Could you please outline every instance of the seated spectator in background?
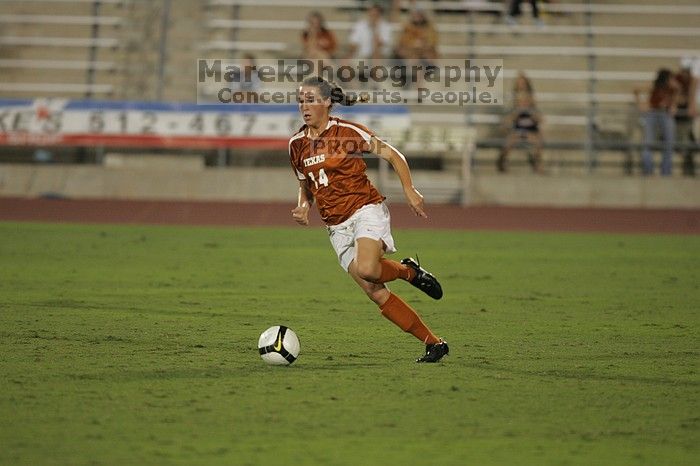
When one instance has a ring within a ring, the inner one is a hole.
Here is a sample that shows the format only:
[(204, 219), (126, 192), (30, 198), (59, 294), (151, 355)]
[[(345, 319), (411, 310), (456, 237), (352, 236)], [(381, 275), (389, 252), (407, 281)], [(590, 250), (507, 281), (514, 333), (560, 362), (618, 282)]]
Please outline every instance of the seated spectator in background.
[(302, 33), (303, 58), (320, 59), (332, 59), (336, 53), (337, 43), (335, 34), (326, 27), (323, 15), (320, 12), (314, 11), (307, 16), (307, 27)]
[[(517, 24), (517, 18), (521, 16), (521, 5), (524, 0), (510, 0), (510, 3), (506, 17), (506, 22), (511, 25)], [(537, 26), (543, 26), (543, 24), (539, 17), (539, 11), (537, 3), (537, 0), (528, 0), (532, 8), (532, 14), (534, 21)]]
[[(407, 67), (406, 70), (412, 70), (414, 65), (421, 65), (425, 68), (433, 65), (437, 57), (437, 51), (438, 35), (434, 26), (429, 20), (425, 12), (419, 9), (415, 9), (410, 13), (409, 21), (405, 24), (397, 44), (395, 52), (397, 58), (402, 61), (402, 65)], [(419, 84), (422, 79), (423, 75), (417, 76), (413, 75), (410, 82)]]
[[(677, 104), (677, 111), (675, 115), (676, 135), (678, 143), (685, 144), (694, 144), (697, 140), (693, 132), (694, 119), (697, 115), (697, 80), (693, 75), (691, 69), (693, 64), (693, 60), (689, 58), (684, 58), (681, 62), (681, 69), (675, 76), (675, 81), (678, 83), (679, 89)], [(689, 176), (695, 176), (695, 171), (694, 152), (691, 148), (683, 149), (683, 157), (682, 170), (684, 175)]]
[(436, 29), (423, 10), (419, 9), (414, 9), (411, 13), (408, 21), (404, 26), (396, 48), (396, 53), (399, 58), (408, 59), (416, 59), (428, 64), (437, 58), (437, 51), (438, 35)]
[(657, 75), (650, 90), (647, 104), (643, 105), (640, 96), (643, 90), (639, 89), (634, 90), (635, 99), (639, 110), (643, 112), (644, 136), (644, 146), (642, 152), (642, 174), (647, 175), (653, 175), (653, 164), (651, 146), (657, 139), (657, 131), (661, 130), (663, 138), (663, 144), (661, 168), (661, 174), (666, 177), (672, 174), (672, 157), (675, 140), (675, 125), (674, 116), (677, 110), (679, 87), (669, 69), (663, 68), (658, 70)]
[(528, 78), (521, 71), (515, 81), (513, 92), (514, 103), (513, 108), (504, 119), (504, 125), (507, 131), (504, 145), (497, 161), (497, 168), (499, 172), (505, 172), (507, 160), (510, 150), (518, 144), (526, 143), (531, 145), (528, 160), (534, 172), (541, 173), (543, 139), (540, 128), (542, 121), (542, 116), (536, 106), (533, 88)]
[(349, 58), (380, 59), (389, 57), (391, 53), (392, 43), (391, 26), (383, 17), (383, 10), (381, 6), (377, 4), (373, 4), (367, 11), (365, 18), (358, 21), (354, 26), (349, 37)]

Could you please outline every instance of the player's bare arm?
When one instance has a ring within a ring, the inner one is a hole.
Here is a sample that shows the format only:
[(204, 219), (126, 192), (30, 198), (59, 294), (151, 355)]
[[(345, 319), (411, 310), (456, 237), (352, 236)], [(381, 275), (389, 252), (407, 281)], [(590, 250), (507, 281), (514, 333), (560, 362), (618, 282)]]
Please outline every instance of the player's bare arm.
[(405, 157), (397, 150), (389, 144), (376, 137), (372, 137), (371, 143), (372, 153), (389, 162), (398, 176), (401, 182), (405, 196), (411, 208), (417, 216), (427, 218), (424, 207), (423, 195), (414, 187), (409, 167)]
[(292, 210), (292, 214), (295, 221), (301, 225), (309, 225), (309, 213), (310, 207), (313, 202), (313, 195), (309, 189), (307, 180), (299, 181), (298, 203), (296, 207)]

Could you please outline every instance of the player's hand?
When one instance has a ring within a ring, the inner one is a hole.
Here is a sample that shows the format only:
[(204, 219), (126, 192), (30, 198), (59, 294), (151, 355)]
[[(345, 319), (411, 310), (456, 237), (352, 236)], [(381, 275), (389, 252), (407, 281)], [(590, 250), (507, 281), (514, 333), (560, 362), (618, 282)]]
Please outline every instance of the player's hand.
[(415, 215), (420, 217), (427, 218), (424, 208), (424, 203), (422, 194), (413, 187), (405, 190), (405, 195), (410, 207), (413, 211)]
[(294, 219), (298, 224), (303, 225), (309, 225), (309, 212), (310, 208), (309, 203), (305, 202), (291, 210)]

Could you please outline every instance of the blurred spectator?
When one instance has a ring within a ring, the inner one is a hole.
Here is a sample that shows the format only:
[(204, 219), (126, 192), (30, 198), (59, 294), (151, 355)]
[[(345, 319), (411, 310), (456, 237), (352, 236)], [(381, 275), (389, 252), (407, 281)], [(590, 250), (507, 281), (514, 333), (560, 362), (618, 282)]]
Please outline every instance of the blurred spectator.
[(375, 3), (367, 11), (365, 19), (361, 19), (354, 25), (349, 38), (350, 45), (349, 58), (368, 58), (379, 59), (389, 57), (391, 52), (392, 44), (391, 26), (383, 17), (383, 9), (380, 5)]
[(326, 27), (325, 20), (322, 14), (317, 11), (313, 11), (307, 17), (307, 27), (302, 33), (303, 57), (314, 59), (330, 59), (334, 57), (337, 46), (335, 34)]
[[(402, 61), (402, 65), (405, 66), (404, 71), (409, 70), (414, 70), (414, 65), (422, 65), (424, 69), (434, 65), (434, 60), (437, 59), (437, 51), (438, 35), (436, 29), (423, 10), (418, 9), (414, 9), (410, 14), (409, 20), (404, 26), (395, 51), (396, 57)], [(408, 77), (407, 83), (416, 83), (420, 85), (423, 78), (423, 74)]]
[(396, 48), (396, 53), (399, 58), (406, 59), (413, 59), (418, 60), (424, 63), (430, 63), (437, 58), (437, 51), (438, 35), (436, 29), (423, 10), (419, 9), (414, 9), (411, 13), (408, 21), (404, 26)]
[[(675, 115), (676, 132), (676, 136), (678, 143), (687, 145), (696, 143), (696, 139), (693, 130), (694, 119), (697, 115), (696, 101), (697, 85), (697, 80), (692, 73), (692, 59), (683, 59), (681, 62), (681, 70), (675, 75), (675, 79), (679, 87), (679, 91), (677, 105), (677, 111)], [(683, 157), (682, 170), (684, 175), (691, 176), (695, 176), (694, 150), (690, 147), (683, 150)]]
[[(506, 17), (506, 22), (511, 25), (517, 24), (517, 18), (521, 16), (521, 5), (524, 0), (510, 0), (510, 3)], [(537, 3), (537, 0), (528, 0), (531, 6), (532, 10), (532, 14), (534, 21), (537, 26), (542, 26), (543, 24), (539, 17), (539, 11)]]
[(661, 175), (666, 176), (671, 175), (673, 149), (675, 142), (675, 125), (674, 116), (677, 110), (679, 87), (669, 69), (663, 68), (658, 70), (657, 75), (650, 90), (647, 105), (643, 106), (640, 96), (643, 89), (635, 89), (634, 92), (637, 105), (640, 111), (644, 112), (643, 118), (644, 134), (644, 146), (642, 152), (642, 174), (647, 175), (653, 174), (653, 164), (651, 146), (657, 139), (657, 131), (661, 130), (663, 138), (663, 144), (661, 168)]
[(508, 132), (500, 155), (497, 161), (497, 168), (499, 172), (505, 172), (507, 160), (510, 150), (517, 145), (525, 143), (529, 145), (528, 160), (534, 172), (541, 173), (543, 139), (540, 129), (542, 117), (536, 106), (533, 87), (530, 81), (521, 71), (514, 82), (513, 95), (513, 108), (504, 119), (504, 126)]

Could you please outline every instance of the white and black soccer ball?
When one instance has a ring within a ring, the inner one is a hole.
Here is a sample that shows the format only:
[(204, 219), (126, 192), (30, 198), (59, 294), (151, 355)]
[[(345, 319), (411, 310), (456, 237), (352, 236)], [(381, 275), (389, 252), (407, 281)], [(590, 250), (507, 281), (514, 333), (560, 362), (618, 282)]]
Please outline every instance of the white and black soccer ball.
[(288, 365), (293, 363), (298, 357), (300, 350), (300, 345), (299, 340), (295, 332), (285, 326), (277, 326), (269, 327), (261, 334), (258, 343), (259, 352), (263, 360), (270, 365)]

